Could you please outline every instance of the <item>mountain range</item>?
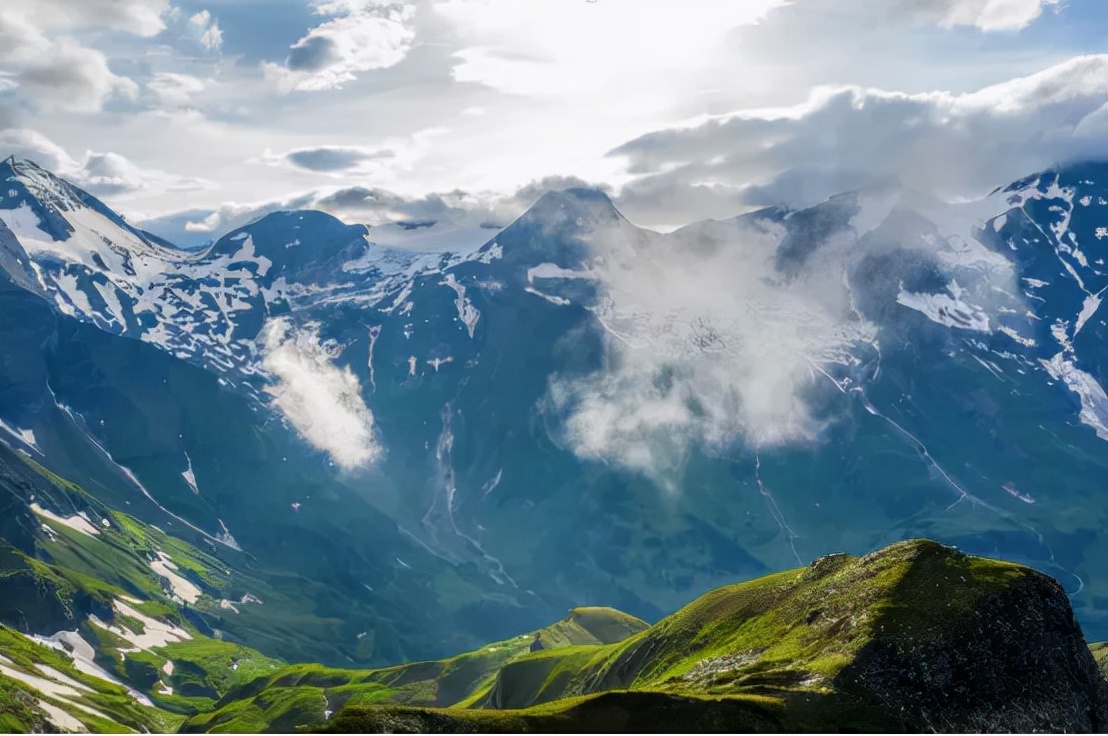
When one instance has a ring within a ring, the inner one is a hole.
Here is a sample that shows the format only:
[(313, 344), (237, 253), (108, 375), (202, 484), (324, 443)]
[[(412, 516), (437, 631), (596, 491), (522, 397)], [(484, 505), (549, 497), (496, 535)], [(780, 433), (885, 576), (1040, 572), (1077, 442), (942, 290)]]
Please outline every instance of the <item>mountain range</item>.
[[(113, 599), (84, 578), (128, 562), (110, 584), (141, 601), (158, 592), (137, 580), (136, 563), (192, 627), (278, 659), (360, 667), (439, 658), (544, 627), (577, 606), (608, 606), (652, 622), (712, 588), (803, 564), (831, 552), (861, 553), (907, 538), (928, 536), (972, 554), (1002, 557), (1043, 571), (1060, 580), (1089, 639), (1108, 639), (1108, 508), (1101, 497), (1108, 472), (1108, 318), (1100, 308), (1108, 283), (1108, 163), (1090, 161), (1033, 174), (973, 203), (944, 204), (900, 186), (850, 192), (803, 210), (775, 207), (661, 234), (634, 226), (596, 189), (552, 191), (480, 246), (449, 250), (449, 237), (425, 237), (446, 223), (420, 223), (421, 239), (377, 244), (373, 229), (309, 211), (270, 213), (194, 253), (135, 228), (103, 203), (26, 159), (0, 163), (0, 480), (5, 591), (0, 623), (45, 638), (110, 615)], [(80, 548), (126, 531), (110, 552)], [(78, 547), (59, 553), (59, 533)]]

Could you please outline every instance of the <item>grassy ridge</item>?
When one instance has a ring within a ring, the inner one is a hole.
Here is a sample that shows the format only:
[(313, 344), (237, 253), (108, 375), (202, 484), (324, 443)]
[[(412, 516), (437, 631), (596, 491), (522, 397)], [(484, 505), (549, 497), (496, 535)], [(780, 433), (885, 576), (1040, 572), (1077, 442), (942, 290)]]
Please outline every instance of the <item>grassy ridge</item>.
[[(570, 646), (526, 654), (503, 665), (486, 697), (465, 704), (474, 708), (349, 707), (325, 727), (335, 731), (522, 731), (535, 732), (653, 730), (1034, 730), (1098, 730), (1108, 726), (1108, 687), (1084, 642), (1064, 592), (1051, 578), (1019, 565), (971, 557), (924, 539), (900, 543), (861, 558), (834, 554), (808, 566), (713, 591), (652, 626), (615, 644)], [(1013, 692), (1010, 682), (1023, 682), (1023, 690)]]
[(343, 708), (389, 703), (415, 705), (464, 707), (487, 697), (503, 667), (520, 658), (530, 656), (530, 650), (537, 640), (549, 652), (582, 646), (595, 647), (618, 641), (647, 627), (646, 622), (610, 608), (579, 608), (571, 611), (567, 618), (541, 630), (500, 642), (441, 661), (419, 662), (376, 670), (349, 670), (306, 664), (291, 665), (229, 692), (212, 711), (191, 717), (182, 728), (189, 731), (213, 731), (284, 730), (290, 722), (299, 725), (323, 724), (329, 715)]

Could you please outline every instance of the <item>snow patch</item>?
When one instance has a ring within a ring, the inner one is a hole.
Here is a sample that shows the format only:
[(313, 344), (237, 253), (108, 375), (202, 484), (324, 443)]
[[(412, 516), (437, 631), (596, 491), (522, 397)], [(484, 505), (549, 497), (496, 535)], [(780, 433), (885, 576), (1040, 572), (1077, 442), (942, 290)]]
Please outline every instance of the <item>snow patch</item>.
[(527, 278), (528, 284), (533, 284), (535, 278), (546, 279), (589, 279), (597, 277), (592, 271), (578, 271), (564, 268), (549, 262), (544, 262), (527, 270)]
[(113, 602), (113, 608), (116, 613), (136, 619), (143, 625), (143, 633), (134, 632), (125, 626), (110, 624), (90, 615), (90, 622), (129, 642), (133, 648), (121, 652), (147, 650), (157, 647), (162, 647), (168, 644), (193, 639), (189, 632), (170, 623), (152, 618), (116, 598)]
[(907, 292), (902, 285), (897, 297), (897, 303), (920, 312), (933, 321), (951, 327), (990, 333), (989, 318), (985, 313), (975, 307), (943, 293), (928, 294)]
[(1077, 318), (1074, 329), (1074, 338), (1078, 334), (1089, 319), (1095, 314), (1101, 303), (1101, 297), (1104, 293), (1105, 289), (1103, 289), (1096, 294), (1088, 294), (1084, 300), (1082, 309)]
[(1063, 381), (1069, 389), (1078, 396), (1081, 406), (1079, 417), (1081, 422), (1093, 428), (1099, 438), (1108, 441), (1108, 395), (1092, 375), (1077, 368), (1073, 362), (1066, 359), (1064, 353), (1058, 353), (1049, 360), (1040, 360), (1041, 364), (1054, 379)]
[(150, 562), (149, 565), (156, 574), (168, 580), (174, 594), (189, 603), (194, 603), (202, 596), (202, 591), (194, 584), (176, 572), (178, 570), (177, 566), (168, 555), (159, 550), (158, 555), (159, 559)]
[(41, 699), (37, 699), (36, 708), (41, 709), (51, 722), (64, 732), (81, 733), (88, 733), (88, 728), (79, 720), (59, 707), (52, 704)]
[(43, 454), (36, 444), (36, 438), (32, 429), (22, 429), (9, 424), (0, 419), (0, 429), (1, 429), (40, 455)]
[(476, 325), (481, 313), (473, 306), (471, 301), (465, 295), (466, 287), (458, 282), (453, 273), (445, 274), (444, 280), (439, 284), (447, 286), (456, 292), (455, 304), (459, 319), (465, 324), (469, 337), (473, 338)]
[(60, 524), (91, 537), (99, 535), (99, 530), (92, 524), (84, 513), (79, 514), (68, 517), (63, 517), (42, 507), (37, 502), (31, 504), (29, 508), (38, 515), (53, 522)]
[(187, 452), (184, 452), (187, 466), (186, 470), (181, 473), (181, 475), (195, 495), (200, 493), (199, 492), (191, 460)]

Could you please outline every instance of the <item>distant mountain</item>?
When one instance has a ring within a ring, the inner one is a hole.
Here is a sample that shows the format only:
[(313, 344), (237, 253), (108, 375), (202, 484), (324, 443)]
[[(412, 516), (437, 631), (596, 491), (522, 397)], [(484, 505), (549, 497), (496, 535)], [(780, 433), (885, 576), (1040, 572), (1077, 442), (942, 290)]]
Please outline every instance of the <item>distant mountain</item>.
[[(131, 227), (101, 203), (28, 161), (0, 163), (0, 440), (105, 504), (201, 549), (252, 583), (273, 621), (183, 604), (227, 638), (288, 660), (367, 665), (439, 657), (540, 627), (576, 605), (607, 605), (653, 621), (706, 590), (842, 550), (860, 552), (908, 537), (929, 536), (973, 553), (1005, 557), (1045, 570), (1062, 581), (1090, 638), (1108, 639), (1108, 575), (1102, 565), (1108, 515), (1101, 482), (1108, 472), (1108, 324), (1102, 310), (1108, 165), (1092, 162), (1036, 174), (974, 203), (945, 206), (901, 188), (846, 193), (809, 209), (774, 208), (660, 234), (633, 226), (600, 191), (550, 192), (479, 248), (424, 252), (376, 244), (373, 228), (346, 225), (321, 212), (276, 212), (222, 236), (206, 252), (185, 252)], [(60, 620), (45, 615), (4, 623), (49, 636)], [(32, 521), (28, 491), (8, 485), (11, 507)], [(19, 543), (27, 558), (47, 559), (37, 531)], [(214, 601), (243, 595), (221, 583), (202, 590)], [(67, 518), (73, 507), (42, 505)]]

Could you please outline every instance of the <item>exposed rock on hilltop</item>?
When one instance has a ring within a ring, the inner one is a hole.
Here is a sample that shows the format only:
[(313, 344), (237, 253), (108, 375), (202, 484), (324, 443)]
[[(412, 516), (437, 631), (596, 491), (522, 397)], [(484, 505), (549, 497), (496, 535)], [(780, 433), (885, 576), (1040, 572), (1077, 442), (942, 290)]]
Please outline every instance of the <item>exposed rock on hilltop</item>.
[(328, 724), (331, 730), (414, 730), (431, 731), (720, 730), (1069, 731), (1098, 732), (1108, 728), (1108, 688), (1074, 618), (1066, 593), (1054, 579), (1019, 565), (972, 557), (929, 541), (908, 541), (859, 558), (841, 555), (822, 558), (808, 567), (713, 591), (649, 628), (617, 644), (567, 647), (525, 655), (503, 666), (487, 693), (471, 702), (479, 709), (348, 708)]

